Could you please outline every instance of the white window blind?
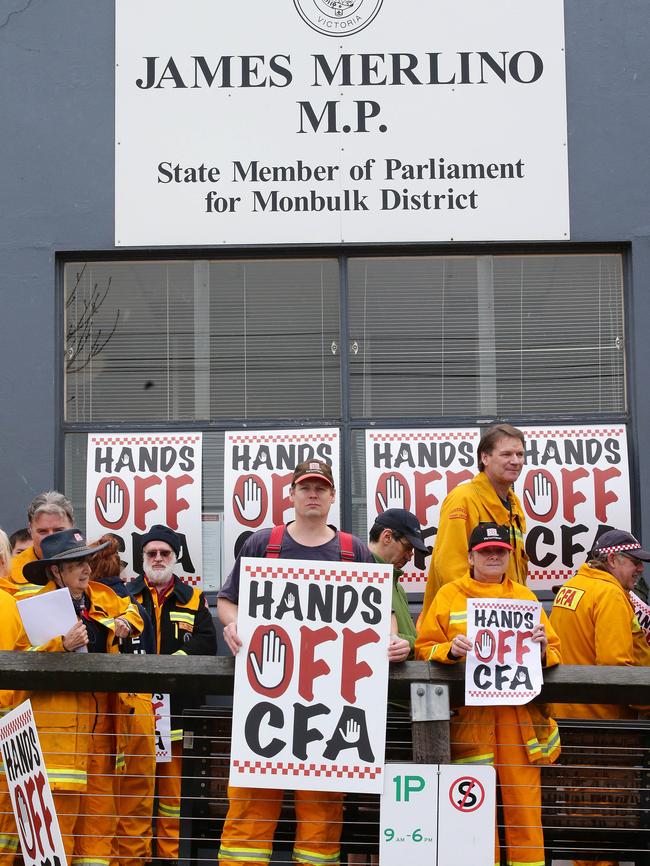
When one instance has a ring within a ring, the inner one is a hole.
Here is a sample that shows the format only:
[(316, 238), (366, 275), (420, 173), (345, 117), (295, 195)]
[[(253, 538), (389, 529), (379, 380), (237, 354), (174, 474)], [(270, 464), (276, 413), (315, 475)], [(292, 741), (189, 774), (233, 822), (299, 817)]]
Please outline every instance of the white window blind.
[(626, 411), (622, 265), (619, 255), (542, 255), (532, 256), (428, 257), (396, 259), (352, 259), (349, 266), (351, 340), (355, 349), (350, 360), (352, 417), (475, 417), (615, 413)]
[(340, 417), (338, 261), (337, 260), (119, 262), (68, 263), (65, 267), (65, 420), (83, 422), (120, 421), (165, 421), (303, 417)]

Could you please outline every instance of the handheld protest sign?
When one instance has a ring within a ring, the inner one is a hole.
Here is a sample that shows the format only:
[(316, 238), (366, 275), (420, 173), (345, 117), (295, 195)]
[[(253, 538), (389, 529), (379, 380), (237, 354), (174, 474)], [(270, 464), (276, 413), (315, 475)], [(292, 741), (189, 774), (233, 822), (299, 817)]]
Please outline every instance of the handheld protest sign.
[(0, 745), (7, 783), (17, 827), (21, 850), (25, 866), (67, 866), (66, 856), (34, 717), (31, 703), (28, 699), (0, 720)]
[(230, 783), (239, 786), (335, 791), (361, 791), (378, 793), (382, 790), (387, 702), (388, 660), (393, 566), (376, 564), (246, 558), (241, 559), (238, 633), (243, 645), (236, 657), (230, 775)]
[(481, 598), (467, 600), (467, 637), (472, 641), (473, 649), (466, 657), (465, 686), (465, 704), (469, 706), (476, 705), (514, 705), (527, 703), (540, 693), (543, 682), (540, 645), (532, 641), (532, 630), (540, 621), (542, 603), (518, 599)]
[(154, 693), (152, 696), (152, 706), (155, 722), (156, 763), (170, 763), (172, 759), (171, 723), (170, 704), (170, 695), (165, 693)]
[(634, 593), (630, 591), (629, 596), (636, 615), (639, 626), (642, 631), (649, 646), (650, 646), (650, 606)]

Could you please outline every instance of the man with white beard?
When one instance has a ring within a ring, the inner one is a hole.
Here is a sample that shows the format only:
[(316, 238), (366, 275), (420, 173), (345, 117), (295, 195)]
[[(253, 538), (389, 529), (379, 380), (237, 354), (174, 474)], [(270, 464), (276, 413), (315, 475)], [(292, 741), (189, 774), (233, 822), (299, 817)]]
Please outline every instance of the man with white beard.
[[(143, 573), (128, 585), (130, 596), (143, 605), (156, 629), (156, 654), (216, 655), (217, 647), (216, 632), (204, 593), (184, 583), (174, 572), (174, 564), (178, 561), (181, 550), (181, 537), (166, 526), (157, 524), (142, 537)], [(178, 861), (180, 812), (182, 745), (183, 731), (181, 727), (182, 713), (186, 707), (200, 705), (200, 698), (171, 694), (172, 762), (156, 764), (156, 783), (158, 807), (155, 832), (155, 860), (161, 864), (174, 864)]]

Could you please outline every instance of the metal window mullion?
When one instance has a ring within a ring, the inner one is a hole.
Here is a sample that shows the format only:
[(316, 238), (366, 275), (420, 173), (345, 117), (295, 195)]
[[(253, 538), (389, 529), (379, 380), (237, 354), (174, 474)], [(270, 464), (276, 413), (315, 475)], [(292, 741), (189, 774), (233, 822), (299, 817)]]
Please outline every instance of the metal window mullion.
[(497, 412), (497, 392), (496, 343), (494, 289), (493, 256), (482, 256), (477, 258), (476, 264), (477, 270), (477, 291), (479, 351), (479, 405), (481, 415), (496, 416)]
[(349, 259), (345, 256), (339, 256), (339, 305), (340, 349), (340, 419), (341, 441), (342, 445), (340, 457), (341, 475), (341, 493), (339, 497), (341, 508), (341, 527), (350, 527), (352, 522), (352, 488), (350, 406), (350, 371), (349, 354), (351, 350), (350, 343), (349, 320), (349, 290), (348, 275)]
[(194, 277), (193, 281), (194, 299), (194, 418), (210, 419), (210, 262), (206, 260), (196, 260), (194, 264)]

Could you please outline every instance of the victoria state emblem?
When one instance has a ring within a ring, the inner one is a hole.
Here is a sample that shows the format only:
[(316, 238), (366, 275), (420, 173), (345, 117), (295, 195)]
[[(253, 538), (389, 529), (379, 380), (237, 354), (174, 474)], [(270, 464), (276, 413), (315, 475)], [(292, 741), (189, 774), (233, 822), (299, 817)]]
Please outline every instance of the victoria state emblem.
[(294, 0), (294, 4), (301, 17), (312, 29), (329, 36), (337, 37), (349, 35), (356, 33), (368, 26), (375, 18), (385, 0)]

